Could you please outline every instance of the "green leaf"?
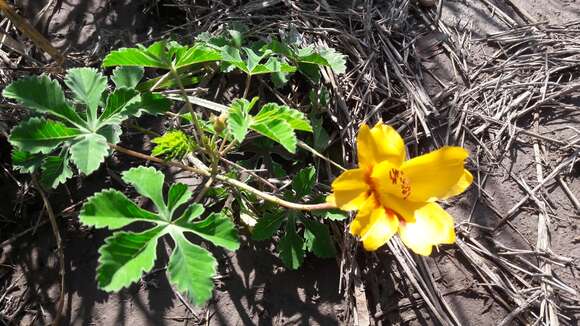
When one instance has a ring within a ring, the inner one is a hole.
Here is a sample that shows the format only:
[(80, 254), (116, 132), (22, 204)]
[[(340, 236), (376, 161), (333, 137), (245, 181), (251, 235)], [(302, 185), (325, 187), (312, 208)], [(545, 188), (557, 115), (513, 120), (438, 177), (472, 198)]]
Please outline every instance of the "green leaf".
[(213, 285), (212, 277), (216, 272), (217, 262), (213, 256), (206, 250), (190, 242), (179, 232), (171, 232), (172, 236), (175, 242), (175, 249), (170, 257), (167, 270), (169, 281), (181, 292), (185, 293), (192, 302), (196, 304), (201, 304), (210, 299), (212, 295)]
[(255, 117), (254, 124), (259, 124), (274, 120), (282, 120), (287, 122), (292, 128), (292, 129), (310, 132), (312, 132), (312, 128), (309, 121), (308, 121), (303, 113), (295, 109), (290, 108), (287, 106), (282, 106), (275, 103), (268, 103), (264, 105)]
[(166, 42), (162, 41), (154, 43), (148, 47), (132, 48), (122, 48), (118, 50), (110, 52), (105, 58), (102, 65), (103, 67), (118, 66), (136, 66), (168, 69), (170, 68), (171, 60), (166, 48)]
[(111, 123), (119, 124), (121, 122), (132, 113), (136, 113), (137, 109), (134, 105), (140, 101), (139, 92), (133, 89), (123, 88), (118, 88), (109, 95), (103, 112), (99, 118), (101, 125)]
[(142, 209), (130, 200), (122, 193), (116, 190), (110, 189), (98, 193), (89, 198), (82, 207), (79, 218), (82, 223), (88, 226), (93, 226), (97, 228), (102, 228), (117, 229), (138, 221), (156, 223), (163, 222), (157, 215)]
[(340, 210), (336, 209), (330, 209), (332, 210), (316, 211), (312, 212), (313, 215), (319, 217), (329, 220), (334, 221), (342, 221), (348, 218), (347, 214)]
[(346, 70), (346, 60), (344, 55), (332, 48), (322, 48), (319, 53), (327, 61), (333, 71), (338, 74), (343, 74)]
[(153, 268), (156, 257), (157, 240), (162, 236), (164, 227), (156, 227), (140, 233), (128, 232), (117, 232), (105, 240), (105, 244), (99, 248), (100, 255), (97, 270), (97, 281), (100, 288), (106, 291), (118, 291), (134, 282), (139, 280), (142, 274), (149, 271)]
[(271, 212), (267, 211), (258, 221), (254, 227), (252, 234), (252, 239), (257, 241), (261, 241), (266, 240), (271, 238), (280, 227), (285, 219), (285, 211), (279, 211)]
[(304, 252), (303, 248), (304, 244), (303, 240), (296, 232), (294, 219), (292, 217), (286, 225), (286, 233), (279, 243), (280, 257), (285, 266), (292, 269), (296, 270), (302, 265), (304, 258)]
[(65, 141), (73, 139), (80, 135), (80, 131), (77, 129), (66, 127), (63, 123), (36, 117), (34, 117), (17, 125), (12, 131), (9, 138), (10, 143), (21, 150), (26, 151), (32, 154), (39, 153), (50, 153)]
[(119, 66), (113, 70), (112, 80), (117, 88), (129, 88), (131, 89), (137, 86), (144, 75), (144, 71), (143, 67), (139, 66)]
[(222, 58), (220, 51), (213, 49), (202, 44), (199, 44), (192, 47), (188, 48), (184, 51), (180, 52), (176, 55), (176, 68), (180, 68), (189, 65), (201, 63), (221, 60)]
[(57, 81), (53, 81), (47, 75), (26, 77), (13, 82), (3, 90), (3, 96), (15, 100), (22, 105), (38, 113), (47, 113), (59, 118), (63, 119), (76, 126), (81, 127), (85, 127), (86, 123), (74, 110), (71, 105), (66, 102), (64, 93)]
[(59, 184), (67, 182), (65, 181), (72, 177), (73, 173), (70, 167), (68, 158), (63, 157), (59, 156), (47, 156), (42, 165), (42, 173), (40, 181), (43, 185), (55, 189)]
[(97, 110), (101, 100), (101, 96), (107, 87), (107, 78), (97, 71), (99, 70), (92, 68), (84, 67), (82, 68), (75, 68), (69, 69), (66, 77), (64, 81), (65, 83), (71, 91), (75, 99), (87, 106), (87, 115), (89, 123), (94, 123), (97, 117)]
[(227, 127), (233, 136), (237, 141), (241, 143), (244, 139), (252, 122), (252, 118), (249, 113), (253, 106), (254, 106), (258, 99), (257, 97), (254, 97), (250, 103), (245, 99), (237, 99), (233, 101), (230, 107), (229, 114), (227, 120)]
[(162, 191), (165, 177), (162, 172), (159, 171), (152, 167), (138, 166), (140, 167), (133, 168), (127, 171), (123, 172), (122, 177), (123, 181), (131, 185), (136, 189), (138, 193), (152, 200), (156, 207), (158, 212), (164, 220), (168, 221), (172, 220), (165, 203)]
[(188, 190), (187, 185), (180, 183), (174, 183), (170, 188), (168, 194), (167, 206), (169, 211), (169, 215), (173, 217), (174, 211), (180, 206), (186, 203), (192, 196), (192, 192)]
[[(212, 213), (204, 220), (197, 222), (190, 222), (192, 217), (188, 217), (186, 213), (174, 223), (185, 231), (192, 232), (216, 245), (232, 250), (235, 250), (239, 248), (239, 242), (235, 226), (229, 217), (221, 213)], [(191, 206), (199, 205), (198, 203)]]
[(314, 253), (317, 257), (324, 258), (331, 258), (336, 256), (336, 250), (334, 244), (331, 238), (329, 230), (327, 226), (315, 220), (308, 220), (304, 219), (303, 222), (306, 229), (304, 233), (305, 240), (305, 245), (308, 250)]
[(45, 156), (41, 154), (32, 154), (28, 152), (20, 150), (14, 149), (11, 157), (13, 168), (18, 171), (22, 173), (32, 173), (38, 169), (41, 165)]
[(120, 141), (120, 135), (122, 134), (122, 130), (120, 125), (116, 124), (112, 124), (110, 125), (106, 125), (98, 129), (96, 133), (103, 136), (109, 143), (116, 144)]
[(269, 57), (266, 63), (259, 63), (269, 56), (269, 51), (258, 54), (249, 48), (242, 48), (246, 55), (246, 59), (242, 58), (240, 50), (234, 47), (229, 46), (225, 46), (222, 50), (223, 61), (229, 63), (251, 76), (261, 74), (274, 73), (281, 72), (288, 73), (296, 71), (296, 67), (290, 65), (282, 62), (277, 58), (273, 57)]
[(296, 198), (300, 198), (305, 196), (311, 193), (316, 182), (316, 169), (312, 166), (303, 169), (298, 172), (295, 177), (292, 181), (292, 187), (296, 193)]
[(171, 130), (160, 136), (152, 139), (152, 143), (156, 144), (152, 151), (152, 155), (158, 157), (162, 156), (170, 160), (181, 160), (186, 155), (195, 149), (195, 142), (186, 134), (180, 130)]
[(330, 137), (326, 131), (323, 126), (323, 119), (317, 118), (312, 118), (313, 133), (313, 137), (314, 147), (317, 151), (323, 151), (329, 146)]
[(163, 114), (170, 109), (172, 104), (170, 100), (163, 95), (158, 93), (142, 92), (140, 101), (138, 105), (135, 104), (140, 110), (152, 115), (158, 115)]
[(82, 139), (71, 146), (70, 151), (72, 160), (80, 172), (88, 175), (97, 170), (109, 153), (108, 148), (107, 140), (104, 136), (94, 133), (96, 134), (85, 134)]
[(277, 142), (283, 146), (287, 150), (292, 153), (295, 153), (297, 144), (297, 139), (293, 129), (288, 122), (281, 120), (276, 119), (263, 122), (259, 124), (254, 124), (250, 127), (257, 132)]
[(203, 214), (204, 210), (205, 210), (203, 206), (198, 204), (191, 204), (185, 211), (179, 219), (178, 219), (180, 223), (194, 223), (194, 222), (197, 218)]

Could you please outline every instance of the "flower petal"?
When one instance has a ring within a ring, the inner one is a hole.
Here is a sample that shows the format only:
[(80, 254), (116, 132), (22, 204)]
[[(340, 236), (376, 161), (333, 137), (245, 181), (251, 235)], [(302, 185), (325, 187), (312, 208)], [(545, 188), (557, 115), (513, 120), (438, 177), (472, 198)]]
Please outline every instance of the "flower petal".
[(399, 225), (399, 230), (400, 238), (406, 246), (419, 255), (427, 256), (431, 254), (433, 245), (444, 244), (451, 244), (455, 242), (455, 235), (453, 219), (442, 207), (435, 203), (428, 203), (414, 211), (414, 222), (404, 222)]
[(364, 205), (358, 213), (355, 219), (350, 226), (350, 234), (360, 237), (360, 238), (366, 251), (372, 251), (376, 250), (383, 245), (397, 232), (399, 225), (399, 218), (391, 211), (382, 207), (372, 194), (366, 201)]
[(445, 147), (440, 149), (404, 162), (401, 167), (401, 170), (410, 183), (411, 188), (408, 198), (410, 201), (421, 202), (434, 201), (440, 199), (444, 199), (462, 192), (471, 184), (473, 178), (470, 173), (464, 169), (464, 161), (468, 156), (468, 152), (464, 149), (460, 147)]
[[(390, 194), (397, 197), (406, 199), (409, 195), (411, 190), (409, 180), (404, 175), (400, 169), (390, 161), (387, 160), (380, 163), (373, 168), (370, 179), (374, 190), (381, 196), (384, 194)], [(383, 202), (384, 207), (389, 207), (388, 203)]]
[(371, 129), (365, 124), (361, 125), (357, 138), (357, 145), (359, 165), (362, 168), (368, 169), (381, 162), (387, 160), (398, 166), (405, 160), (406, 154), (404, 141), (395, 129), (388, 125), (379, 122)]
[(370, 188), (366, 181), (367, 179), (365, 171), (362, 169), (352, 169), (344, 172), (332, 182), (332, 189), (336, 206), (341, 209), (346, 210), (353, 210), (360, 209), (364, 204), (369, 195)]

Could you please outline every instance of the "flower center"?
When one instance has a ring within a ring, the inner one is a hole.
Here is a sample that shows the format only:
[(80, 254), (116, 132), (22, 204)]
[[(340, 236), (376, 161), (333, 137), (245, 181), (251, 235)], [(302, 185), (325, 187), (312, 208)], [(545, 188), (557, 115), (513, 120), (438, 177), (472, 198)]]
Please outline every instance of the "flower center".
[(395, 168), (391, 168), (389, 172), (389, 177), (390, 181), (394, 186), (399, 185), (400, 191), (400, 193), (403, 199), (407, 199), (411, 193), (411, 185), (409, 179), (405, 177), (404, 173), (401, 171)]

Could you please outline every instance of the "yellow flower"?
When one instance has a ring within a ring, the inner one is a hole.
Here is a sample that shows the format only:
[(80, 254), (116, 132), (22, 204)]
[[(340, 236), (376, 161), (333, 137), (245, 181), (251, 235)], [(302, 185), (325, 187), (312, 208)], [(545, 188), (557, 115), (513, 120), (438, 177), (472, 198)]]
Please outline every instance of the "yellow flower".
[(334, 201), (337, 207), (346, 210), (359, 210), (350, 227), (350, 234), (360, 237), (366, 250), (373, 251), (385, 244), (397, 231), (403, 243), (417, 254), (428, 256), (434, 245), (455, 243), (455, 237), (453, 219), (436, 201), (460, 194), (471, 184), (473, 177), (464, 167), (464, 162), (469, 153), (461, 147), (445, 147), (427, 154), (407, 160), (404, 141), (392, 127), (379, 122), (371, 130), (365, 123), (361, 126), (357, 139), (359, 167), (344, 172), (332, 184), (333, 193), (328, 200)]

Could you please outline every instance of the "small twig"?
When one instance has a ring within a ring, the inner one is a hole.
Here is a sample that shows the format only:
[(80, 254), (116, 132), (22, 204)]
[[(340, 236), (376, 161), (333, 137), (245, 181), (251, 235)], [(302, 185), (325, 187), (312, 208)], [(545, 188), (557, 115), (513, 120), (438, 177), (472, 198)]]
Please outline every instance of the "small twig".
[(65, 267), (64, 254), (61, 236), (60, 235), (54, 212), (46, 194), (39, 183), (35, 175), (33, 175), (32, 180), (33, 184), (40, 194), (44, 203), (51, 225), (56, 242), (59, 261), (60, 271), (60, 293), (56, 311), (55, 316), (53, 321), (53, 325), (59, 326), (64, 306), (65, 286)]

